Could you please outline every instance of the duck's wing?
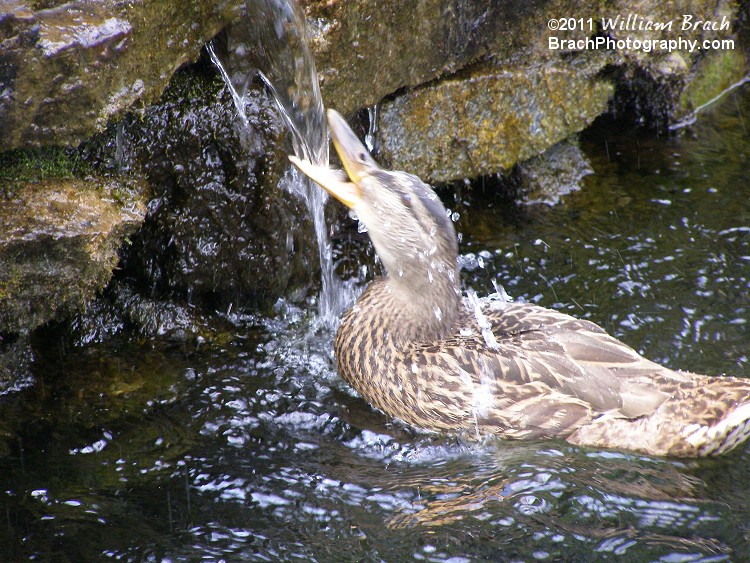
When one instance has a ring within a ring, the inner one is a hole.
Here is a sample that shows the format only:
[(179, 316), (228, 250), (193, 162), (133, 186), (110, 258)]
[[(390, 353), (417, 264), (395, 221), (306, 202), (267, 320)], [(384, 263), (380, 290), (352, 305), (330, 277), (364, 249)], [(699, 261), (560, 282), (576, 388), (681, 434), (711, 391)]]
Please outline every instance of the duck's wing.
[(566, 437), (582, 425), (591, 421), (597, 414), (587, 402), (561, 389), (560, 384), (549, 385), (536, 376), (548, 369), (536, 359), (503, 347), (496, 351), (489, 351), (484, 343), (477, 339), (461, 337), (456, 339), (443, 340), (438, 344), (415, 344), (407, 355), (400, 392), (414, 402), (406, 412), (408, 422), (423, 427), (428, 420), (431, 428), (449, 431), (462, 427), (480, 436), (491, 434), (518, 439), (549, 437)]
[(545, 365), (533, 374), (550, 385), (555, 385), (589, 402), (599, 411), (616, 411), (628, 418), (651, 414), (668, 397), (668, 393), (659, 389), (655, 381), (656, 377), (672, 380), (676, 383), (689, 379), (686, 374), (670, 370), (643, 357), (631, 348), (608, 334), (600, 327), (592, 322), (575, 318), (560, 312), (529, 304), (508, 303), (488, 307), (487, 316), (497, 340), (503, 345), (519, 350), (519, 357), (523, 357), (521, 350)]
[[(669, 396), (654, 383), (655, 376), (677, 378), (686, 377), (666, 369), (644, 358), (593, 323), (540, 307), (524, 304), (505, 304), (502, 310), (484, 310), (496, 342), (489, 342), (471, 318), (465, 324), (473, 327), (439, 343), (424, 343), (413, 346), (407, 357), (407, 365), (412, 365), (422, 384), (420, 392), (434, 395), (435, 410), (451, 411), (446, 405), (471, 404), (478, 425), (503, 429), (504, 435), (523, 438), (554, 435), (561, 436), (601, 415), (632, 419), (653, 413)], [(457, 406), (453, 418), (461, 417)]]
[(563, 388), (590, 402), (599, 410), (610, 410), (614, 406), (624, 416), (632, 418), (652, 413), (670, 394), (665, 390), (660, 390), (655, 380), (677, 384), (689, 380), (688, 374), (668, 369), (643, 357), (634, 350), (608, 334), (599, 326), (589, 321), (574, 318), (569, 315), (534, 305), (514, 303), (491, 307), (488, 315), (497, 338), (505, 343), (543, 358), (549, 369), (546, 375), (556, 377)]

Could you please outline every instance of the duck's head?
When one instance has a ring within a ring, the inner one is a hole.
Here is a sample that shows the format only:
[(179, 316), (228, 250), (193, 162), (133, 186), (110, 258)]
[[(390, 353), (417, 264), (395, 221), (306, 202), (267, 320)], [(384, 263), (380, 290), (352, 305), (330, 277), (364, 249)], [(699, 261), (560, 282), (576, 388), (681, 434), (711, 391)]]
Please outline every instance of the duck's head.
[(293, 163), (304, 173), (352, 210), (364, 224), (394, 288), (413, 296), (447, 291), (454, 296), (458, 296), (457, 245), (454, 227), (442, 203), (432, 188), (413, 175), (403, 172), (383, 170), (375, 161), (339, 113), (328, 109), (327, 117), (333, 143), (346, 172), (318, 166), (290, 156)]

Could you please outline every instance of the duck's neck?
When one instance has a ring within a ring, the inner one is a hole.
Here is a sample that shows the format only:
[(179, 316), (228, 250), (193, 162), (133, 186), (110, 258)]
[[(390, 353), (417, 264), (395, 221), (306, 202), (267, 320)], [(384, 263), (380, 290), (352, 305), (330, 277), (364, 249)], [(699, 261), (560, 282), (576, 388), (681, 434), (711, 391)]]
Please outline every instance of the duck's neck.
[(433, 261), (419, 268), (412, 264), (408, 268), (389, 274), (384, 281), (387, 291), (391, 296), (389, 306), (396, 308), (394, 318), (399, 319), (399, 326), (391, 327), (395, 334), (407, 340), (428, 341), (438, 340), (447, 337), (455, 330), (463, 306), (459, 286), (458, 270), (455, 264), (450, 264), (443, 262)]

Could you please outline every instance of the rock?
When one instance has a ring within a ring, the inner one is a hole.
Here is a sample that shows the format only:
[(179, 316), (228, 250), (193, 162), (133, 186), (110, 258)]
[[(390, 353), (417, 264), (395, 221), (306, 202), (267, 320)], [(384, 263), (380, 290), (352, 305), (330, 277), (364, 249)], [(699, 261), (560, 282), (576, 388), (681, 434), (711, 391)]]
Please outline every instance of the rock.
[(115, 0), (78, 0), (47, 9), (33, 10), (34, 3), (21, 0), (4, 0), (0, 13), (0, 136), (3, 140), (3, 149), (49, 145), (74, 145), (105, 127), (109, 120), (121, 114), (137, 100), (145, 104), (157, 99), (178, 67), (187, 61), (196, 59), (203, 44), (240, 13), (241, 0), (204, 0), (182, 3), (168, 1), (122, 2)]
[[(647, 17), (653, 21), (672, 22), (673, 26), (660, 32), (634, 29), (615, 29), (608, 32), (612, 39), (622, 42), (657, 40), (669, 41), (678, 48), (631, 49), (620, 52), (618, 65), (612, 69), (610, 78), (617, 86), (613, 108), (618, 117), (625, 117), (639, 124), (663, 130), (676, 128), (692, 121), (696, 110), (747, 75), (749, 68), (744, 46), (737, 30), (742, 17), (736, 4), (722, 0), (703, 0), (692, 5), (688, 11), (667, 3), (655, 5)], [(701, 26), (697, 29), (683, 30), (683, 26), (698, 20), (706, 20), (716, 25)]]
[[(0, 398), (7, 393), (19, 391), (31, 385), (34, 380), (31, 370), (34, 355), (28, 335), (18, 335), (0, 334)], [(0, 437), (3, 433), (0, 428)]]
[(480, 66), (467, 73), (415, 89), (382, 104), (379, 125), (382, 159), (393, 167), (406, 170), (432, 182), (443, 182), (509, 170), (515, 163), (535, 156), (574, 133), (583, 129), (605, 110), (613, 90), (612, 84), (597, 77), (598, 65), (580, 61), (576, 66), (561, 63), (525, 66)]
[(216, 325), (222, 321), (222, 317), (214, 315), (203, 315), (198, 308), (167, 300), (150, 298), (140, 293), (131, 285), (121, 280), (113, 279), (101, 296), (89, 303), (86, 310), (74, 316), (66, 326), (62, 327), (67, 343), (73, 346), (83, 346), (96, 342), (103, 342), (122, 332), (131, 335), (136, 334), (143, 337), (184, 342), (189, 341), (199, 342), (213, 339), (217, 335)]
[[(611, 3), (557, 1), (523, 3), (474, 0), (355, 0), (309, 0), (305, 3), (308, 22), (313, 30), (313, 48), (320, 73), (323, 93), (327, 105), (348, 113), (383, 101), (379, 128), (384, 156), (393, 167), (409, 170), (438, 182), (508, 170), (516, 162), (540, 153), (569, 134), (575, 134), (608, 108), (633, 120), (663, 129), (686, 118), (704, 100), (710, 99), (747, 73), (747, 63), (738, 46), (702, 50), (703, 41), (736, 40), (735, 29), (682, 29), (685, 14), (720, 25), (738, 20), (738, 6), (726, 0), (701, 0), (686, 7), (667, 2), (644, 9), (641, 1), (623, 0)], [(536, 125), (522, 122), (533, 114), (535, 122), (550, 129), (520, 138)], [(659, 31), (640, 23), (648, 21), (670, 25)], [(673, 41), (667, 45), (645, 46), (645, 40)], [(558, 23), (566, 19), (575, 30), (563, 31)], [(604, 99), (605, 91), (615, 95), (609, 107)], [(583, 96), (581, 110), (574, 102), (576, 92)], [(559, 39), (578, 41), (560, 47)], [(565, 100), (565, 107), (556, 107), (555, 99)], [(571, 79), (570, 87), (554, 77)], [(518, 81), (519, 93), (513, 93), (513, 81)], [(582, 59), (584, 76), (579, 76)]]
[(105, 287), (118, 263), (118, 251), (124, 238), (135, 231), (141, 223), (145, 214), (145, 189), (142, 183), (133, 180), (127, 183), (107, 178), (50, 180), (38, 183), (27, 183), (16, 186), (0, 208), (0, 294), (0, 333), (28, 332), (52, 319), (79, 311), (99, 291)]
[(518, 28), (518, 22), (534, 9), (534, 5), (544, 3), (494, 2), (474, 0), (302, 0), (312, 34), (312, 45), (319, 73), (321, 88), (326, 105), (346, 114), (375, 103), (404, 87), (414, 87), (457, 71), (487, 54), (506, 50), (511, 44), (516, 48), (519, 40), (526, 43), (527, 39)]
[(711, 51), (693, 67), (691, 80), (687, 82), (679, 97), (675, 101), (675, 118), (671, 119), (672, 123), (689, 120), (694, 113), (707, 105), (723, 92), (732, 87), (732, 85), (746, 78), (749, 66), (746, 54), (739, 50)]
[(160, 101), (138, 116), (130, 115), (119, 127), (120, 148), (125, 166), (143, 170), (155, 193), (144, 226), (134, 238), (125, 258), (124, 273), (138, 282), (149, 296), (173, 297), (206, 307), (210, 310), (267, 305), (288, 292), (303, 293), (317, 278), (317, 251), (308, 213), (300, 199), (279, 187), (282, 177), (289, 169), (284, 128), (276, 109), (261, 85), (252, 86), (246, 98), (247, 129), (240, 128), (232, 99), (217, 77), (202, 74), (194, 69), (178, 74)]
[(574, 191), (581, 189), (581, 181), (585, 176), (595, 173), (588, 159), (578, 145), (577, 140), (571, 137), (562, 142), (555, 145), (540, 155), (517, 164), (513, 171), (511, 181), (515, 182), (526, 203), (542, 203), (552, 205), (558, 203), (561, 197)]

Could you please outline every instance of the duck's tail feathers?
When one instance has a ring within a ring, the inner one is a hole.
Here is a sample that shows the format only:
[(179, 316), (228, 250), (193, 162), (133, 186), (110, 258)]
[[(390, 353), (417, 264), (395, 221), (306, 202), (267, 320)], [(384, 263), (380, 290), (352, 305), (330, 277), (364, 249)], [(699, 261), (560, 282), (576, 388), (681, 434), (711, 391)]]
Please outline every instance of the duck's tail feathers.
[(632, 419), (603, 416), (580, 428), (567, 439), (572, 443), (587, 446), (637, 450), (650, 454), (683, 457), (696, 457), (715, 456), (728, 452), (750, 438), (750, 380), (730, 377), (713, 377), (680, 373), (689, 376), (688, 381), (672, 381), (668, 377), (659, 381), (661, 390), (670, 395), (653, 414)]

